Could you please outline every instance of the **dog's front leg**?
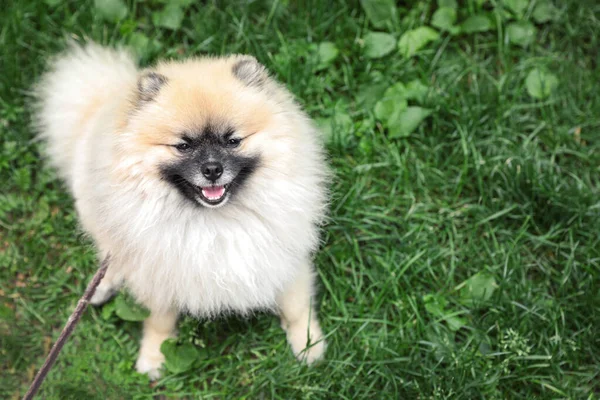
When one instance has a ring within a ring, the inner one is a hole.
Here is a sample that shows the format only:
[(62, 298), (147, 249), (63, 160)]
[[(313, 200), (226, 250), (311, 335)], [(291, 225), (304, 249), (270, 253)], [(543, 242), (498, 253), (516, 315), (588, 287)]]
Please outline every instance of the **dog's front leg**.
[(325, 352), (326, 346), (314, 306), (312, 302), (314, 298), (314, 274), (312, 265), (307, 262), (295, 281), (279, 296), (278, 301), (282, 328), (286, 331), (288, 340), (296, 357), (300, 360), (310, 364), (321, 358)]
[(151, 315), (144, 321), (143, 337), (141, 343), (140, 352), (136, 364), (136, 371), (147, 374), (153, 381), (157, 379), (162, 375), (160, 370), (165, 359), (160, 350), (161, 345), (164, 340), (176, 336), (176, 323), (178, 314), (175, 310), (164, 312), (157, 312), (151, 311)]

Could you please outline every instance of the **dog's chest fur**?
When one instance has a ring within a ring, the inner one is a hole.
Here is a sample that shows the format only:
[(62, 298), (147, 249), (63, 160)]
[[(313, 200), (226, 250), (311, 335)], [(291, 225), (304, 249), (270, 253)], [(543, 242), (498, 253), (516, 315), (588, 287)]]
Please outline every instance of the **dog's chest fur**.
[[(119, 209), (122, 216), (113, 212), (109, 219), (116, 223), (110, 230), (115, 240), (120, 241), (120, 253), (115, 256), (125, 284), (138, 300), (157, 311), (173, 306), (196, 315), (214, 315), (220, 312), (234, 311), (244, 313), (252, 310), (273, 308), (277, 296), (294, 278), (301, 264), (308, 261), (308, 251), (316, 246), (317, 230), (300, 210), (294, 211), (249, 209), (239, 204), (230, 204), (218, 210), (204, 210), (184, 202), (178, 206), (173, 199), (165, 198), (153, 201), (136, 201), (136, 198), (120, 199), (121, 207), (109, 206), (111, 210)], [(128, 208), (123, 204), (136, 204)], [(128, 221), (120, 224), (116, 221)]]

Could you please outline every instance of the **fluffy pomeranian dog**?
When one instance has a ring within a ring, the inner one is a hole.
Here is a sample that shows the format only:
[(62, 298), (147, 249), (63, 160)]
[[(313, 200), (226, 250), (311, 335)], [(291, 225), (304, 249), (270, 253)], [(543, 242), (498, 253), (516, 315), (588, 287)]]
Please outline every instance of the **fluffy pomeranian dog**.
[(322, 357), (326, 346), (313, 304), (315, 275), (311, 257), (319, 245), (319, 226), (326, 212), (328, 171), (321, 139), (313, 124), (286, 89), (271, 78), (264, 67), (251, 56), (237, 55), (162, 62), (150, 69), (139, 70), (131, 54), (90, 43), (83, 47), (75, 45), (54, 60), (35, 91), (38, 103), (36, 121), (40, 137), (46, 141), (48, 157), (73, 194), (82, 227), (93, 238), (101, 258), (110, 253), (110, 266), (91, 303), (104, 304), (123, 284), (151, 313), (145, 322), (136, 370), (157, 379), (164, 359), (159, 346), (166, 339), (175, 335), (176, 319), (181, 312), (209, 318), (228, 311), (246, 314), (255, 310), (271, 310), (278, 313), (295, 357), (310, 364)]

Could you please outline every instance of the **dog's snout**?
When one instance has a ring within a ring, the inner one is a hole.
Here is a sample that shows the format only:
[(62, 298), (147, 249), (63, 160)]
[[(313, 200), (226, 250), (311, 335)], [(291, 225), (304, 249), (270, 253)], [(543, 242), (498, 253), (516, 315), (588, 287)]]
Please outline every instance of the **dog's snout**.
[(213, 182), (217, 180), (221, 176), (223, 172), (223, 167), (221, 163), (217, 162), (206, 162), (201, 167), (201, 171), (204, 176), (209, 180)]

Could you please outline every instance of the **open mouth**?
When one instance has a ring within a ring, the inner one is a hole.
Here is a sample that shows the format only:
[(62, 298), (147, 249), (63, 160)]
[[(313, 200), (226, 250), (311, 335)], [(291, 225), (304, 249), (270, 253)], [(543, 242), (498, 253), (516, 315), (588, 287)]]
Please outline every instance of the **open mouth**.
[(197, 191), (202, 200), (207, 203), (213, 205), (218, 205), (226, 199), (229, 187), (229, 183), (225, 185), (219, 185), (203, 187), (197, 187)]

